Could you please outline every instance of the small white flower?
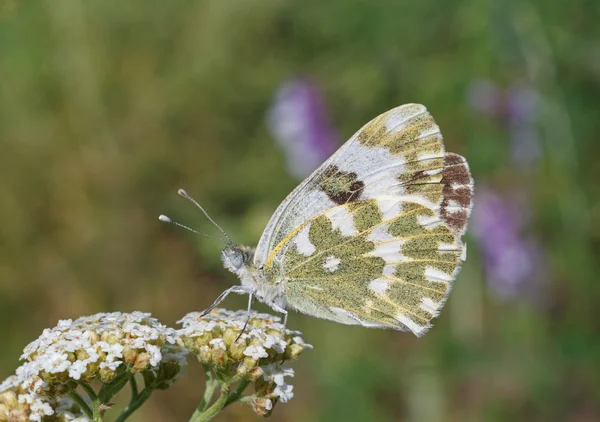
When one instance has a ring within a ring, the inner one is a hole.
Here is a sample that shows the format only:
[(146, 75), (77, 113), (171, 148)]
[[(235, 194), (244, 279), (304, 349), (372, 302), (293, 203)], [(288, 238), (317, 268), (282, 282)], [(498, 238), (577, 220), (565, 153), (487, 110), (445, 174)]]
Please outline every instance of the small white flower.
[(293, 386), (285, 383), (282, 385), (277, 385), (273, 393), (277, 396), (278, 396), (281, 402), (284, 403), (288, 402), (294, 395), (293, 391)]
[(118, 343), (113, 344), (109, 344), (104, 342), (100, 342), (97, 344), (104, 343), (101, 347), (101, 351), (107, 354), (105, 358), (107, 362), (112, 362), (118, 359), (122, 358), (122, 353), (124, 346)]
[(57, 328), (64, 328), (66, 329), (70, 327), (72, 323), (72, 321), (71, 319), (68, 319), (64, 320), (60, 320), (58, 321)]
[(77, 360), (70, 366), (69, 371), (69, 376), (75, 380), (79, 380), (80, 379), (82, 374), (86, 371), (87, 367), (87, 363), (84, 361)]
[(209, 344), (215, 349), (219, 348), (223, 350), (226, 350), (226, 345), (223, 339), (222, 338), (218, 338), (210, 341)]
[(147, 344), (146, 347), (147, 352), (150, 353), (150, 365), (153, 367), (159, 366), (158, 365), (162, 359), (162, 356), (160, 348), (156, 346), (151, 344)]
[(146, 342), (147, 341), (143, 338), (135, 338), (137, 339), (132, 339), (132, 340), (129, 344), (130, 347), (134, 349), (143, 349)]
[(45, 371), (49, 373), (59, 373), (63, 372), (68, 369), (71, 364), (66, 353), (53, 353), (45, 357), (42, 364)]
[(288, 376), (290, 377), (294, 377), (294, 370), (290, 368), (281, 368), (279, 372), (273, 374), (273, 378), (272, 378), (275, 383), (275, 384), (280, 386), (285, 385), (285, 382), (284, 377)]
[(19, 384), (18, 377), (15, 375), (13, 375), (4, 380), (0, 385), (0, 394), (9, 389), (13, 389), (17, 387)]
[(255, 346), (251, 345), (246, 348), (243, 353), (246, 356), (252, 357), (252, 359), (257, 360), (261, 358), (265, 358), (269, 356), (268, 354), (262, 346)]
[(303, 338), (299, 336), (294, 336), (293, 339), (294, 343), (299, 344), (303, 346), (307, 349), (309, 350), (313, 349), (313, 346), (304, 342)]
[(38, 399), (34, 399), (31, 404), (30, 409), (32, 412), (36, 413), (41, 416), (48, 416), (53, 415), (54, 411), (50, 405), (49, 403), (43, 401)]
[(112, 362), (104, 362), (100, 363), (99, 367), (102, 368), (107, 368), (113, 371), (114, 371), (124, 362), (119, 361), (116, 361)]
[(284, 368), (277, 366), (273, 364), (262, 366), (263, 372), (263, 379), (269, 382), (273, 382), (277, 385), (284, 385), (285, 383), (284, 377), (288, 376), (293, 377), (295, 373), (293, 369), (289, 368)]

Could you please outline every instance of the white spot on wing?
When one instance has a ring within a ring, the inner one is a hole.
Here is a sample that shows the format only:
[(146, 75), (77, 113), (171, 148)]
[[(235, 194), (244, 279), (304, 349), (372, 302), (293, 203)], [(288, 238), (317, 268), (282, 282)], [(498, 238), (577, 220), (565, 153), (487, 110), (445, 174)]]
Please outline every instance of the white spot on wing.
[(374, 292), (381, 295), (385, 295), (389, 287), (389, 281), (384, 279), (375, 279), (371, 281), (369, 285), (369, 289)]
[(430, 326), (422, 326), (416, 323), (411, 319), (407, 316), (401, 313), (396, 316), (396, 319), (412, 331), (418, 337), (422, 335), (426, 332), (429, 327)]
[(395, 237), (388, 233), (388, 228), (389, 224), (384, 224), (376, 227), (368, 234), (367, 238), (368, 240), (376, 243), (381, 242), (390, 241), (395, 239)]
[(314, 253), (316, 249), (315, 245), (313, 245), (309, 239), (310, 224), (307, 224), (304, 228), (300, 230), (293, 240), (297, 247), (299, 253), (306, 256), (310, 256)]
[(354, 224), (352, 215), (348, 212), (348, 208), (344, 206), (340, 206), (333, 209), (326, 214), (332, 223), (332, 227), (335, 231), (335, 229), (339, 228), (343, 236), (351, 236), (357, 234), (358, 232)]
[(396, 198), (377, 198), (377, 204), (382, 215), (384, 220), (388, 220), (392, 218), (396, 217), (400, 215), (402, 211), (402, 205), (400, 201)]
[(383, 275), (389, 276), (393, 276), (395, 272), (396, 268), (396, 266), (394, 265), (388, 264), (384, 266), (383, 271)]
[(432, 299), (428, 297), (424, 297), (420, 306), (421, 309), (433, 315), (434, 316), (436, 316), (438, 311), (440, 307), (440, 303), (435, 303)]
[(439, 203), (435, 203), (429, 200), (425, 197), (421, 195), (398, 195), (397, 200), (404, 202), (412, 202), (420, 204), (426, 206), (426, 207), (431, 209), (435, 209), (439, 207)]
[(465, 207), (464, 207), (454, 200), (449, 200), (447, 205), (445, 208), (446, 212), (452, 214), (464, 211)]
[(440, 243), (438, 246), (438, 250), (441, 251), (455, 251), (457, 250), (457, 246), (456, 244)]
[(375, 249), (366, 255), (375, 256), (383, 258), (387, 262), (407, 261), (407, 258), (401, 253), (400, 249), (404, 242), (403, 240), (397, 240), (389, 242), (376, 244)]
[(324, 266), (324, 268), (333, 273), (334, 272), (339, 268), (340, 260), (334, 256), (332, 255), (331, 255), (327, 257), (325, 262), (323, 266)]
[(425, 216), (419, 215), (418, 217), (417, 215), (417, 220), (418, 224), (425, 228), (433, 228), (439, 225), (443, 221), (437, 216)]
[(446, 273), (437, 269), (430, 267), (426, 267), (425, 272), (425, 277), (428, 281), (437, 282), (441, 282), (446, 283), (452, 280), (452, 275)]

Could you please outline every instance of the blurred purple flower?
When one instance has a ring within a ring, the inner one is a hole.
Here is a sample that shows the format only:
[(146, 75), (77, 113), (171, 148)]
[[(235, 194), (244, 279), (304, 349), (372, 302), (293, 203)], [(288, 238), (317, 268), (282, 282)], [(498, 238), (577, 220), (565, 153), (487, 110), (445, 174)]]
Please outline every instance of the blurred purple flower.
[(294, 176), (301, 179), (306, 177), (335, 151), (337, 144), (337, 137), (330, 123), (328, 114), (322, 97), (316, 87), (305, 79), (299, 78), (294, 78), (283, 83), (276, 93), (273, 104), (267, 116), (268, 126), (275, 138), (281, 146), (286, 157), (288, 171)]
[(521, 294), (528, 295), (539, 293), (539, 286), (544, 275), (543, 267), (542, 250), (537, 242), (523, 238), (520, 232), (527, 220), (526, 210), (522, 207), (512, 198), (506, 198), (485, 187), (481, 187), (477, 190), (472, 223), (472, 232), (478, 243), (482, 256), (487, 279), (490, 289), (499, 296), (505, 298), (511, 298)]
[(517, 165), (526, 166), (533, 164), (540, 158), (541, 152), (540, 142), (538, 134), (538, 122), (539, 96), (535, 90), (530, 87), (519, 84), (514, 84), (507, 90), (506, 113), (511, 135), (511, 151), (513, 160)]
[(515, 82), (507, 89), (502, 89), (489, 80), (477, 80), (472, 82), (467, 93), (467, 102), (472, 109), (481, 115), (501, 119), (508, 127), (512, 160), (517, 166), (524, 167), (534, 164), (540, 158), (541, 152), (538, 130), (538, 113), (540, 101), (538, 93), (534, 89), (523, 83)]
[(492, 82), (488, 80), (476, 80), (471, 83), (467, 93), (467, 101), (470, 107), (480, 114), (488, 116), (496, 116), (499, 112), (501, 101), (501, 94), (499, 88)]

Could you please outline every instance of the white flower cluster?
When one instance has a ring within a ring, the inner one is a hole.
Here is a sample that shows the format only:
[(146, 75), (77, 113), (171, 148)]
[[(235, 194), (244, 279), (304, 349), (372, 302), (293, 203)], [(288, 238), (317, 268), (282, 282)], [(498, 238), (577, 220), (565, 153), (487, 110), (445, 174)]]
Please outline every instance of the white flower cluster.
[(17, 376), (11, 376), (4, 381), (0, 386), (0, 422), (21, 422), (32, 421), (41, 422), (44, 417), (52, 416), (52, 420), (58, 422), (87, 422), (91, 420), (84, 415), (74, 401), (69, 398), (64, 398), (56, 399), (41, 395), (31, 390), (30, 380), (20, 384)]
[(229, 368), (245, 379), (255, 382), (255, 393), (252, 399), (254, 410), (264, 416), (268, 415), (277, 401), (286, 402), (293, 397), (293, 387), (285, 382), (284, 377), (294, 376), (293, 369), (281, 368), (281, 363), (297, 358), (303, 351), (313, 347), (304, 342), (299, 332), (287, 330), (277, 317), (267, 314), (252, 312), (245, 331), (241, 332), (248, 317), (247, 311), (231, 311), (223, 309), (216, 309), (204, 316), (197, 312), (190, 313), (178, 322), (184, 327), (178, 332), (179, 342), (183, 345), (204, 364), (218, 371)]
[(304, 343), (299, 332), (288, 330), (279, 322), (280, 318), (267, 314), (255, 312), (251, 312), (246, 330), (242, 333), (248, 315), (247, 311), (231, 311), (219, 308), (202, 317), (200, 312), (193, 312), (188, 314), (178, 322), (184, 327), (178, 331), (178, 336), (183, 344), (193, 353), (202, 357), (207, 357), (213, 352), (220, 356), (221, 352), (229, 352), (227, 357), (237, 361), (245, 356), (257, 361), (264, 359), (293, 359), (306, 349), (312, 349), (311, 345)]
[(177, 334), (175, 330), (160, 323), (148, 313), (137, 312), (129, 313), (114, 312), (97, 314), (72, 320), (61, 320), (53, 329), (45, 329), (40, 337), (31, 343), (25, 348), (21, 358), (28, 361), (17, 370), (17, 378), (20, 384), (39, 377), (45, 384), (36, 386), (38, 390), (80, 380), (86, 382), (99, 378), (104, 382), (109, 382), (115, 377), (118, 370), (124, 365), (132, 372), (156, 371), (164, 360), (163, 351), (168, 354), (170, 362), (180, 362), (183, 350), (175, 345)]

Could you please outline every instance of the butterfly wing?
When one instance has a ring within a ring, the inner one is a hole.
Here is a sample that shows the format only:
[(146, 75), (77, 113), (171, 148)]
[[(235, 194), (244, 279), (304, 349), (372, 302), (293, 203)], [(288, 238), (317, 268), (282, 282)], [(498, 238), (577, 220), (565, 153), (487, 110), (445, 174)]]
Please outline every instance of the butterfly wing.
[(413, 331), (417, 335), (423, 334), (443, 305), (459, 268), (464, 249), (461, 239), (472, 205), (473, 184), (466, 161), (458, 155), (445, 152), (439, 128), (423, 105), (409, 104), (392, 109), (369, 122), (284, 200), (273, 216), (261, 238), (254, 259), (255, 266), (263, 267), (268, 281), (283, 283), (288, 304), (302, 312), (342, 323)]

